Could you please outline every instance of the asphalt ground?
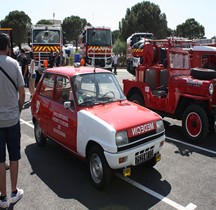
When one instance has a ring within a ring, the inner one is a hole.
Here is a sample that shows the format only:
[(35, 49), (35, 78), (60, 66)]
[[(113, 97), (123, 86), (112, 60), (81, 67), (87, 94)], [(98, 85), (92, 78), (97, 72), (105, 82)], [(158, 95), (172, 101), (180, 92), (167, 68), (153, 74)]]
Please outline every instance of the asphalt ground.
[[(142, 167), (132, 168), (132, 175), (127, 178), (123, 177), (120, 170), (114, 175), (109, 187), (106, 191), (99, 191), (92, 186), (88, 176), (86, 164), (73, 156), (72, 154), (54, 142), (49, 140), (44, 148), (38, 147), (35, 142), (33, 126), (31, 119), (31, 114), (28, 91), (26, 88), (26, 103), (21, 115), (21, 151), (22, 157), (20, 161), (20, 166), (18, 182), (18, 187), (23, 188), (25, 193), (23, 198), (15, 204), (11, 204), (8, 209), (21, 210), (42, 210), (46, 209), (53, 210), (81, 210), (85, 209), (98, 210), (143, 210), (147, 209), (156, 210), (170, 210), (174, 209), (191, 210), (195, 209), (206, 210), (216, 210), (216, 163), (216, 134), (209, 135), (204, 142), (198, 146), (190, 144), (184, 139), (181, 130), (181, 121), (169, 118), (164, 118), (166, 130), (166, 141), (161, 151), (162, 159), (154, 168), (150, 169)], [(126, 70), (121, 69), (116, 76), (122, 86), (122, 79), (133, 79), (132, 75), (128, 74)], [(7, 171), (8, 191), (8, 195), (10, 192), (9, 171)]]

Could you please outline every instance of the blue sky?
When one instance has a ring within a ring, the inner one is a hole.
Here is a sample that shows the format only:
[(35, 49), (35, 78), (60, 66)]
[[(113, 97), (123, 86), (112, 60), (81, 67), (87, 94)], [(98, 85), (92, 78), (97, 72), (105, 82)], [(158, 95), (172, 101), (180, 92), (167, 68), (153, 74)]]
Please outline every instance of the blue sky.
[[(60, 1), (52, 0), (37, 0), (33, 1), (21, 0), (6, 0), (3, 6), (1, 4), (0, 11), (0, 20), (4, 19), (10, 12), (16, 10), (20, 11), (24, 11), (31, 19), (33, 24), (42, 19), (53, 19), (53, 13), (55, 13), (55, 19), (63, 20), (64, 18), (72, 15), (77, 16), (81, 18), (85, 18), (87, 21), (96, 26), (105, 26), (109, 27), (113, 30), (118, 29), (119, 21), (125, 17), (126, 12), (127, 8), (130, 8), (136, 4), (143, 1), (133, 0), (106, 0), (108, 1), (100, 0), (58, 0)], [(216, 14), (215, 10), (216, 6), (216, 0), (207, 0), (203, 1), (199, 0), (180, 0), (176, 1), (170, 0), (150, 0), (150, 2), (157, 4), (160, 8), (162, 13), (165, 13), (167, 18), (169, 28), (175, 29), (177, 25), (181, 24), (190, 18), (194, 18), (198, 23), (204, 26), (205, 30), (205, 35), (208, 39), (216, 35), (216, 28), (215, 26)]]

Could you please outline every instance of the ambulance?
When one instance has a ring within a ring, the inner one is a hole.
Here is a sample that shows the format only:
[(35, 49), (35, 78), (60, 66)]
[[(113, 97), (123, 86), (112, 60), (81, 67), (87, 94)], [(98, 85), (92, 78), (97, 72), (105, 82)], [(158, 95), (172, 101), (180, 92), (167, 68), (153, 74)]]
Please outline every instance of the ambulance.
[(114, 74), (107, 70), (98, 68), (83, 66), (80, 67), (66, 66), (64, 67), (57, 67), (44, 71), (31, 102), (31, 109), (34, 126), (35, 139), (39, 146), (44, 146), (47, 140), (53, 140), (70, 151), (76, 156), (87, 162), (90, 179), (95, 187), (100, 190), (105, 189), (109, 185), (114, 171), (120, 168), (125, 176), (131, 175), (131, 168), (142, 164), (148, 166), (153, 167), (161, 158), (160, 152), (165, 140), (165, 131), (163, 122), (160, 116), (154, 112), (146, 108), (127, 100)]

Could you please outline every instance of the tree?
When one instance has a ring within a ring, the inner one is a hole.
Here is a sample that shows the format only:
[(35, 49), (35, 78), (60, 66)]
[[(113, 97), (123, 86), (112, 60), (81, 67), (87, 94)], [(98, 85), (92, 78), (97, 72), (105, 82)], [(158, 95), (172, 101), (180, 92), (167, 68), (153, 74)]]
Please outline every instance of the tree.
[(51, 25), (52, 25), (52, 22), (50, 20), (42, 19), (40, 20), (35, 24)]
[(185, 21), (186, 22), (181, 24), (176, 27), (176, 33), (177, 33), (176, 35), (180, 37), (185, 37), (190, 39), (199, 38), (203, 38), (205, 34), (205, 30), (203, 26), (198, 23), (194, 18), (190, 18), (192, 19), (188, 19)]
[(159, 38), (163, 38), (167, 36), (168, 32), (167, 27), (167, 23), (166, 16), (163, 12), (162, 14), (159, 6), (149, 2), (150, 1), (144, 1), (135, 5), (130, 9), (127, 9), (126, 13), (125, 18), (123, 18), (119, 26), (121, 37), (124, 41), (125, 40), (132, 34), (136, 32), (148, 32), (153, 33), (155, 37)]
[(76, 16), (71, 16), (64, 19), (62, 25), (63, 30), (65, 33), (66, 39), (70, 42), (74, 41), (75, 40), (77, 47), (78, 37), (81, 33), (83, 29), (87, 24), (87, 23), (86, 19), (81, 19), (80, 17)]
[(22, 11), (17, 11), (17, 10), (9, 13), (9, 15), (5, 17), (5, 19), (1, 21), (1, 26), (4, 27), (8, 27), (12, 28), (13, 32), (13, 42), (21, 48), (21, 44), (23, 43), (27, 43), (28, 33), (29, 32), (32, 25), (30, 17), (27, 15)]

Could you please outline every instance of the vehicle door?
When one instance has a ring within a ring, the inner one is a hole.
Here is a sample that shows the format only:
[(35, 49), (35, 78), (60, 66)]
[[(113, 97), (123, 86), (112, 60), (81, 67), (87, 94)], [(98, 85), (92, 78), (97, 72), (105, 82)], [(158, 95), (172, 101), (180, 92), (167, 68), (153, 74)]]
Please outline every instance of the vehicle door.
[(77, 122), (77, 114), (73, 105), (72, 106), (71, 109), (68, 109), (64, 108), (64, 102), (67, 101), (71, 101), (72, 105), (73, 104), (73, 94), (71, 86), (70, 79), (66, 76), (58, 75), (57, 74), (55, 83), (53, 100), (50, 105), (51, 117), (52, 137), (57, 141), (68, 148), (73, 151), (76, 151), (76, 144)]
[(51, 134), (51, 130), (52, 130), (50, 126), (51, 117), (50, 106), (51, 101), (52, 101), (54, 89), (54, 80), (55, 76), (54, 74), (46, 73), (43, 78), (39, 91), (37, 100), (36, 101), (36, 110), (38, 118), (38, 122), (43, 132), (44, 133), (49, 136)]

